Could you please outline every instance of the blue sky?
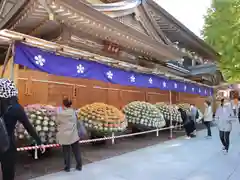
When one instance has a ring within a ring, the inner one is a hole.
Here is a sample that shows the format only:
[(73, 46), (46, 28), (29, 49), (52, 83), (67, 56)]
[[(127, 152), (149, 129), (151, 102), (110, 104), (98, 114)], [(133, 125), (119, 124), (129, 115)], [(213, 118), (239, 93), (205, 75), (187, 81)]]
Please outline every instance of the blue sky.
[(154, 0), (162, 7), (166, 10), (182, 23), (187, 27), (193, 32), (200, 37), (200, 33), (203, 26), (204, 22), (203, 16), (207, 13), (207, 9), (211, 4), (211, 0)]

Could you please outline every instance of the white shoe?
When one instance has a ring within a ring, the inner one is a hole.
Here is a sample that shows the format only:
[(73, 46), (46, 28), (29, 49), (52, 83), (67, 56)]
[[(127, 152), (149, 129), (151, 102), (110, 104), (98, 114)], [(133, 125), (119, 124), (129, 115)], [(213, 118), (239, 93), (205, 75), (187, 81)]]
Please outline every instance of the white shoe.
[(192, 138), (188, 136), (184, 139), (190, 139)]
[(223, 154), (226, 155), (228, 154), (228, 151), (227, 150), (223, 150)]

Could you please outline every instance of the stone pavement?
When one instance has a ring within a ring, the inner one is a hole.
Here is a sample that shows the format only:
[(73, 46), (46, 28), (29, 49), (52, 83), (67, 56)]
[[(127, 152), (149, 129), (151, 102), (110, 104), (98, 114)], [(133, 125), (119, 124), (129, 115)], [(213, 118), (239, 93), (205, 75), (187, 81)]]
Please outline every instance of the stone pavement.
[(158, 179), (167, 180), (240, 180), (240, 138), (238, 128), (240, 132), (240, 125), (236, 122), (235, 126), (232, 132), (231, 137), (232, 142), (229, 154), (225, 156), (221, 151), (222, 146), (221, 145), (218, 136), (218, 132), (216, 128), (212, 128), (213, 134), (213, 139), (204, 139), (205, 131), (198, 132), (198, 137), (190, 140), (187, 140), (182, 137), (177, 139), (142, 149), (115, 157), (90, 164), (84, 166), (82, 172), (73, 171), (69, 173), (62, 172), (37, 178), (34, 180), (65, 180), (69, 179), (74, 180), (160, 180)]

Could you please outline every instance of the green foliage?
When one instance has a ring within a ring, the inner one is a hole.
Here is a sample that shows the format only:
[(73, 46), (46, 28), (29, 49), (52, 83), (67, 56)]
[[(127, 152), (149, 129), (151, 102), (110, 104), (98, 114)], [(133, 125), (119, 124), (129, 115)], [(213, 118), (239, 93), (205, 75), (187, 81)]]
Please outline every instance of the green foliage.
[(230, 82), (240, 81), (240, 0), (213, 0), (211, 8), (209, 8), (206, 16), (205, 17), (205, 24), (202, 33), (205, 41), (215, 48), (221, 56), (219, 66), (222, 71), (225, 78), (227, 80)]

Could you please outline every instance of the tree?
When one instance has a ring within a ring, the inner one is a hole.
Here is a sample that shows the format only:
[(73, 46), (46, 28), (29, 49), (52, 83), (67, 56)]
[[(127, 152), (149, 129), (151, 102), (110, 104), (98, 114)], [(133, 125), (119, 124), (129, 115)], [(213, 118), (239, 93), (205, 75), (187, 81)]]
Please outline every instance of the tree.
[(221, 56), (219, 66), (222, 72), (223, 72), (224, 78), (230, 82), (240, 82), (240, 0), (212, 0), (212, 6), (208, 10), (207, 14), (205, 17), (205, 24), (203, 29), (202, 34), (204, 38), (207, 43), (214, 47), (214, 48)]

